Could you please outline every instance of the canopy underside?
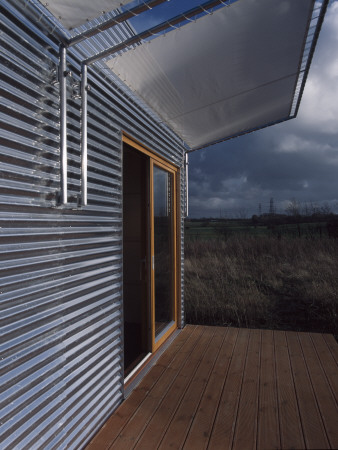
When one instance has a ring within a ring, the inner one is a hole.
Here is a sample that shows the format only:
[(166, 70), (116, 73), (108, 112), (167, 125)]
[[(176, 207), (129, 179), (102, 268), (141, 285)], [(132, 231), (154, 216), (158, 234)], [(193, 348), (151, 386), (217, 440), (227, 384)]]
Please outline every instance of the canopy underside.
[(128, 52), (123, 53), (108, 61), (108, 66), (172, 128), (193, 150), (268, 124), (289, 119), (314, 2), (310, 0), (239, 0), (228, 7), (224, 7), (198, 20), (155, 39)]
[[(315, 10), (315, 0), (228, 0), (226, 4), (222, 0), (214, 2), (208, 1), (199, 6), (205, 15), (194, 20), (187, 19), (188, 10), (181, 14), (185, 22), (177, 27), (168, 25), (167, 33), (161, 34), (167, 26), (159, 27), (160, 35), (145, 43), (144, 39), (153, 34), (151, 27), (149, 35), (139, 34), (116, 42), (103, 35), (101, 42), (107, 42), (107, 48), (85, 59), (85, 66), (108, 56), (112, 58), (105, 62), (110, 69), (172, 129), (193, 150), (295, 117), (301, 98), (315, 45), (328, 0), (323, 0)], [(67, 28), (76, 28), (88, 21), (123, 5), (130, 4), (130, 0), (55, 0), (45, 7)], [(150, 4), (158, 5), (166, 1), (141, 0), (143, 11), (148, 10), (145, 23), (152, 23)], [(130, 50), (131, 41), (140, 45)], [(163, 25), (169, 24), (169, 17), (165, 18)], [(96, 32), (100, 32), (101, 25), (97, 25)], [(95, 49), (95, 36), (91, 41)], [(131, 8), (128, 18), (134, 14)]]
[(130, 2), (130, 0), (53, 0), (48, 3), (44, 3), (44, 5), (62, 24), (65, 28), (70, 29), (76, 28), (86, 23), (87, 22)]

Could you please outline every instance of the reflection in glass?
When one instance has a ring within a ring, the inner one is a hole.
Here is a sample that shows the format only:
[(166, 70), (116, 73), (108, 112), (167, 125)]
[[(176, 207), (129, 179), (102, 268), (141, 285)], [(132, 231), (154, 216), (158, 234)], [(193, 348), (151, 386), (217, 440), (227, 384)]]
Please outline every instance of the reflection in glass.
[(154, 245), (155, 267), (155, 338), (171, 323), (174, 318), (173, 309), (173, 215), (172, 211), (173, 185), (173, 178), (172, 174), (154, 165), (154, 172), (153, 176), (154, 188)]

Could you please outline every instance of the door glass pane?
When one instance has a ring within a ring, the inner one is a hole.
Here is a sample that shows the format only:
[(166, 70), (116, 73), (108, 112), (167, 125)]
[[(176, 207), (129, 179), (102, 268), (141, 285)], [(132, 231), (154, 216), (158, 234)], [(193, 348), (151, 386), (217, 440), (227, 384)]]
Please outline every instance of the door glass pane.
[(173, 210), (172, 206), (173, 198), (173, 175), (170, 173), (154, 165), (153, 179), (154, 187), (154, 249), (155, 307), (155, 339), (161, 334), (174, 319), (173, 296)]

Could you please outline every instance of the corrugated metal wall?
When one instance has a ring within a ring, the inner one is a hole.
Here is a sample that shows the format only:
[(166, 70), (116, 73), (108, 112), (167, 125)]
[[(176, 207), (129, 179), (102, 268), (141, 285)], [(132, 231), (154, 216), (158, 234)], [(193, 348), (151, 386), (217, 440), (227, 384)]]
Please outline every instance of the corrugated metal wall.
[[(31, 13), (25, 1), (3, 0), (0, 7), (1, 19), (0, 152), (0, 256), (0, 352), (0, 448), (76, 448), (81, 447), (123, 399), (122, 337), (122, 252), (121, 129), (125, 130), (178, 165), (182, 164), (182, 147), (179, 141), (146, 113), (141, 111), (139, 104), (118, 89), (95, 68), (90, 70), (89, 79), (92, 89), (89, 96), (88, 145), (88, 207), (77, 208), (77, 196), (80, 192), (80, 101), (71, 98), (70, 81), (68, 96), (68, 187), (70, 204), (66, 208), (56, 207), (60, 186), (59, 120), (59, 88), (52, 85), (53, 70), (58, 62), (58, 42), (53, 36), (45, 37), (42, 21), (26, 19)], [(79, 76), (79, 52), (68, 55), (75, 79)], [(182, 175), (182, 208), (184, 180)]]

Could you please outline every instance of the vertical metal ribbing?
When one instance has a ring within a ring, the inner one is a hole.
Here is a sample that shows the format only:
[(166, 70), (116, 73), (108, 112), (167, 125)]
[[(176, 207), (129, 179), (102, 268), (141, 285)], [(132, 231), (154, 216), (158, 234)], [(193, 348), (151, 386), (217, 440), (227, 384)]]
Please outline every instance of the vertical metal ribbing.
[(81, 116), (81, 204), (85, 206), (87, 203), (87, 110), (88, 112), (87, 103), (87, 65), (82, 63), (82, 69), (81, 92), (82, 103)]
[(67, 189), (67, 97), (66, 93), (67, 83), (66, 58), (66, 48), (60, 45), (60, 57), (59, 74), (60, 96), (60, 166), (61, 174), (60, 178), (61, 186), (61, 196), (60, 200), (62, 205), (66, 205), (68, 200)]

